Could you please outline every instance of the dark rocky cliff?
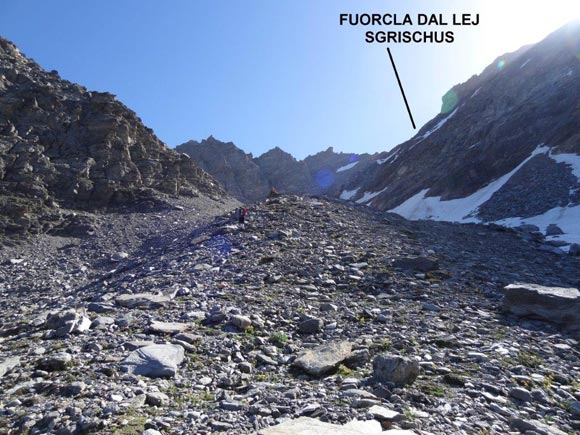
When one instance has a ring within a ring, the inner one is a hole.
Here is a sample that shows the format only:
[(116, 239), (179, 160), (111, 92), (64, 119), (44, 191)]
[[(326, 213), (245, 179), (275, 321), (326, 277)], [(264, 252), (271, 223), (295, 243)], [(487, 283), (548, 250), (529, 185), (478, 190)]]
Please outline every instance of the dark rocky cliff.
[[(554, 207), (578, 203), (578, 179), (572, 175), (573, 166), (557, 161), (557, 155), (564, 153), (580, 154), (580, 25), (576, 23), (561, 28), (539, 43), (499, 57), (480, 74), (453, 88), (444, 96), (441, 113), (425, 125), (414, 137), (382, 155), (367, 171), (350, 180), (344, 189), (357, 192), (353, 199), (383, 210), (393, 209), (426, 189), (425, 198), (438, 197), (443, 201), (469, 197), (517, 168), (522, 173), (503, 185), (492, 197), (487, 205), (476, 210), (484, 221), (541, 214)], [(526, 161), (539, 146), (546, 147), (540, 155)], [(370, 199), (364, 199), (365, 192), (375, 196)], [(525, 161), (524, 167), (517, 167)]]
[(108, 93), (90, 92), (83, 87), (61, 79), (56, 71), (47, 72), (34, 62), (23, 55), (10, 41), (0, 38), (0, 233), (43, 232), (60, 221), (62, 209), (94, 210), (113, 205), (125, 205), (135, 201), (155, 199), (161, 195), (187, 196), (208, 195), (217, 197), (225, 195), (215, 181), (188, 157), (166, 147), (134, 113)]

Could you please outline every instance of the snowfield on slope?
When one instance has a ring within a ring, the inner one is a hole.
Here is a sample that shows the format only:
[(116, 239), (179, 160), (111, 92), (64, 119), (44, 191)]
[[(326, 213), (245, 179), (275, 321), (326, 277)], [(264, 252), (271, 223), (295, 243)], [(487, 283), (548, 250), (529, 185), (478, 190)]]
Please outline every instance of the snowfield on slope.
[[(522, 162), (513, 170), (474, 193), (468, 197), (445, 201), (438, 197), (425, 197), (430, 189), (424, 189), (390, 211), (411, 220), (425, 220), (425, 219), (463, 223), (482, 223), (481, 219), (476, 217), (479, 207), (487, 201), (516, 173), (532, 158), (539, 154), (546, 154), (558, 163), (565, 163), (580, 182), (580, 156), (573, 154), (553, 154), (550, 148), (542, 144), (537, 148)], [(522, 224), (532, 224), (538, 226), (543, 233), (549, 224), (557, 224), (565, 234), (560, 236), (547, 237), (547, 240), (563, 240), (570, 243), (580, 243), (580, 204), (575, 206), (559, 207), (551, 209), (540, 215), (526, 218), (515, 217), (499, 220), (494, 223), (508, 227), (516, 227)]]
[(342, 172), (350, 169), (357, 165), (360, 162), (356, 161), (351, 163), (350, 163), (337, 169), (336, 172)]
[(508, 173), (467, 197), (451, 200), (441, 200), (441, 197), (425, 197), (430, 189), (425, 189), (414, 195), (398, 206), (389, 211), (400, 215), (411, 220), (417, 220), (426, 219), (467, 223), (481, 221), (475, 217), (478, 208), (492, 197), (494, 193), (498, 190), (535, 155), (547, 153), (550, 149), (545, 146), (540, 146), (533, 151), (531, 155), (518, 165), (518, 166)]

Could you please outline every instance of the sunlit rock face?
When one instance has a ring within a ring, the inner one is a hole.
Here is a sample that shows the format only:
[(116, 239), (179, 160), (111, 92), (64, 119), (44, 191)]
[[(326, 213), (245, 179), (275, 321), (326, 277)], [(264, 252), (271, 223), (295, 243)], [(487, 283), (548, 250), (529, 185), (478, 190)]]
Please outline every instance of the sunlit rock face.
[(94, 210), (113, 205), (123, 205), (142, 200), (154, 201), (162, 195), (181, 196), (193, 196), (206, 195), (218, 197), (224, 194), (215, 181), (189, 158), (168, 148), (141, 121), (138, 116), (108, 93), (90, 92), (81, 86), (61, 79), (56, 71), (46, 72), (37, 64), (23, 55), (10, 41), (0, 38), (0, 233), (44, 232), (60, 220), (61, 209)]
[[(562, 27), (539, 43), (499, 57), (480, 74), (454, 87), (444, 96), (441, 113), (421, 128), (414, 137), (378, 157), (375, 164), (347, 182), (344, 192), (357, 191), (350, 199), (383, 210), (393, 210), (411, 218), (432, 218), (446, 220), (469, 220), (492, 221), (508, 218), (536, 216), (555, 208), (579, 204), (580, 146), (580, 24)], [(462, 202), (449, 202), (466, 199)]]

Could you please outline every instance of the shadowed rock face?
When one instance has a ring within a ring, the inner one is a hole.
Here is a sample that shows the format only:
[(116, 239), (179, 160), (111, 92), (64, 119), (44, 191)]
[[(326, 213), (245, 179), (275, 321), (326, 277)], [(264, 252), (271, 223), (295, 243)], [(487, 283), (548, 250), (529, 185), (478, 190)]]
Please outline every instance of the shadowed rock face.
[[(392, 209), (424, 189), (428, 189), (427, 197), (441, 196), (442, 200), (449, 200), (468, 196), (516, 168), (540, 145), (550, 147), (552, 154), (580, 152), (580, 135), (578, 121), (580, 117), (580, 62), (577, 56), (580, 51), (580, 25), (576, 23), (558, 30), (539, 43), (499, 57), (480, 74), (452, 88), (443, 99), (442, 112), (429, 122), (412, 138), (379, 157), (388, 160), (382, 164), (372, 164), (368, 169), (349, 181), (346, 190), (360, 189), (353, 200), (360, 199), (365, 192), (382, 192), (366, 204), (382, 210)], [(495, 220), (510, 216), (537, 214), (542, 213), (555, 206), (568, 203), (568, 192), (578, 186), (567, 165), (554, 165), (552, 159), (536, 157), (519, 170), (527, 171), (507, 184), (500, 195), (505, 199), (519, 197), (519, 201), (506, 208), (503, 199), (483, 210), (483, 220)], [(549, 185), (542, 187), (543, 192), (537, 192), (534, 172), (550, 172)], [(541, 206), (531, 210), (524, 202), (539, 202)]]
[(46, 72), (33, 61), (27, 58), (9, 41), (0, 38), (0, 233), (40, 232), (49, 228), (61, 218), (59, 208), (82, 209), (96, 209), (112, 205), (122, 205), (138, 200), (152, 200), (164, 194), (194, 196), (202, 194), (218, 196), (224, 194), (213, 180), (186, 156), (169, 149), (141, 121), (133, 112), (108, 93), (89, 92), (83, 87), (61, 79), (56, 71)]
[(200, 142), (190, 141), (176, 147), (177, 150), (188, 155), (202, 168), (214, 177), (229, 194), (242, 201), (252, 202), (264, 199), (273, 188), (282, 193), (315, 194), (326, 194), (330, 196), (339, 196), (344, 186), (353, 175), (363, 170), (372, 159), (368, 154), (336, 153), (331, 146), (326, 150), (307, 157), (303, 160), (297, 160), (290, 154), (276, 147), (256, 158), (246, 153), (231, 142), (225, 143), (210, 137)]
[(176, 147), (177, 151), (187, 154), (202, 168), (214, 177), (229, 194), (243, 201), (252, 202), (262, 199), (269, 193), (269, 186), (262, 174), (259, 167), (254, 160), (251, 154), (247, 154), (230, 142), (221, 142), (211, 136), (201, 142), (189, 141)]

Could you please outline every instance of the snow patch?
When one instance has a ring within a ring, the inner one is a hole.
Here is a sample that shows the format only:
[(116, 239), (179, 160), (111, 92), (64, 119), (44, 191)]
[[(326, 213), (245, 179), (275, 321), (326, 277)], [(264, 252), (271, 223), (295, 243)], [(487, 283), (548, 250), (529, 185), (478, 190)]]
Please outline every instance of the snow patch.
[(419, 139), (416, 143), (416, 144), (424, 140), (430, 136), (432, 134), (443, 126), (450, 118), (454, 116), (458, 109), (456, 108), (453, 112), (443, 119), (437, 123), (434, 127), (424, 134), (417, 139)]
[(520, 69), (524, 68), (531, 60), (531, 59), (532, 58), (528, 59), (520, 66)]
[(349, 200), (353, 197), (355, 196), (359, 189), (360, 188), (356, 188), (356, 189), (350, 191), (344, 190), (340, 195), (340, 199), (345, 200)]
[(396, 152), (391, 155), (387, 157), (382, 159), (379, 159), (375, 162), (380, 165), (381, 165), (390, 161), (391, 159), (392, 161), (391, 163), (395, 161), (398, 157), (399, 153), (400, 150), (397, 150)]
[(470, 98), (472, 98), (476, 96), (479, 92), (481, 89), (481, 87), (480, 87), (474, 91)]
[(575, 154), (554, 154), (550, 153), (549, 156), (554, 160), (559, 163), (564, 163), (570, 166), (573, 174), (580, 182), (580, 156)]
[(435, 220), (466, 223), (473, 222), (480, 223), (480, 219), (476, 218), (475, 216), (479, 207), (490, 199), (493, 195), (498, 190), (535, 155), (548, 153), (551, 148), (540, 145), (523, 161), (518, 166), (508, 173), (492, 182), (468, 197), (451, 200), (441, 200), (441, 197), (424, 197), (430, 189), (424, 189), (395, 208), (389, 211), (400, 215), (411, 220), (430, 219)]
[(576, 243), (580, 244), (580, 205), (570, 207), (557, 207), (549, 210), (543, 214), (527, 218), (514, 217), (496, 221), (497, 224), (509, 227), (516, 227), (522, 224), (530, 224), (538, 226), (542, 232), (545, 232), (549, 224), (557, 224), (565, 234), (558, 236), (547, 237), (547, 240), (564, 240), (570, 243)]
[(382, 193), (387, 189), (385, 188), (380, 191), (376, 192), (365, 192), (363, 196), (354, 202), (361, 204), (367, 203)]
[(356, 161), (341, 167), (336, 170), (337, 174), (339, 172), (342, 172), (350, 169), (357, 165), (360, 162)]

